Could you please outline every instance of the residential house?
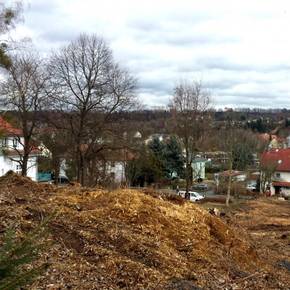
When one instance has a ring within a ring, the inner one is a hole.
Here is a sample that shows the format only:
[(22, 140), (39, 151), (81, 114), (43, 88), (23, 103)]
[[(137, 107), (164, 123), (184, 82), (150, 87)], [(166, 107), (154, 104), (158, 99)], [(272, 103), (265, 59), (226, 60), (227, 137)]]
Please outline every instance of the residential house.
[(100, 176), (110, 178), (111, 181), (117, 184), (121, 184), (126, 182), (127, 181), (126, 176), (126, 166), (128, 161), (133, 159), (135, 155), (131, 152), (125, 149), (119, 149), (117, 150), (106, 150), (103, 154), (103, 158), (98, 161), (97, 167), (98, 171), (100, 174)]
[(242, 171), (234, 170), (228, 170), (218, 173), (215, 174), (215, 178), (218, 179), (222, 179), (226, 180), (230, 177), (231, 177), (233, 181), (239, 181), (237, 182), (245, 181), (247, 177), (246, 173)]
[(261, 157), (261, 165), (262, 169), (261, 176), (265, 175), (267, 170), (271, 170), (270, 174), (272, 175), (270, 185), (269, 183), (271, 196), (272, 195), (278, 194), (282, 192), (290, 192), (290, 148), (281, 149), (277, 148), (276, 149), (272, 149), (263, 153)]
[(205, 179), (205, 172), (206, 164), (208, 161), (207, 159), (199, 157), (197, 157), (193, 160), (192, 165), (193, 180)]
[(145, 144), (147, 145), (155, 139), (157, 139), (161, 142), (162, 142), (169, 139), (170, 137), (170, 135), (166, 134), (162, 134), (157, 133), (149, 135), (147, 139), (145, 140)]
[(228, 153), (223, 151), (215, 151), (211, 152), (199, 152), (198, 154), (202, 157), (206, 159), (211, 160), (211, 162), (212, 166), (216, 166), (215, 167), (223, 165), (228, 163), (229, 157), (228, 158)]
[[(0, 116), (0, 176), (5, 175), (9, 171), (13, 171), (21, 175), (21, 166), (19, 162), (23, 153), (23, 148), (24, 140), (23, 135), (21, 130), (13, 127), (11, 124), (6, 121)], [(32, 180), (37, 181), (37, 173), (38, 169), (37, 162), (37, 157), (41, 152), (36, 148), (30, 152), (28, 161), (28, 165), (27, 176), (31, 178)]]

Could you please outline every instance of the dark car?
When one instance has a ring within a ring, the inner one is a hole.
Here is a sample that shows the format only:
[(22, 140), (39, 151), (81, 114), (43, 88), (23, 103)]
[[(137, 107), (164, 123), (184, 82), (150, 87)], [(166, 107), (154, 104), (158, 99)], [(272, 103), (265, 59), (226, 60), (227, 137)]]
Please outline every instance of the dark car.
[(204, 183), (197, 183), (199, 184), (194, 184), (192, 187), (192, 189), (197, 190), (202, 190), (200, 191), (208, 190), (208, 185)]
[[(70, 183), (69, 179), (65, 176), (62, 175), (58, 177), (58, 184), (61, 185), (65, 185)], [(52, 180), (50, 182), (51, 184), (55, 182), (55, 179), (53, 175), (52, 176)]]

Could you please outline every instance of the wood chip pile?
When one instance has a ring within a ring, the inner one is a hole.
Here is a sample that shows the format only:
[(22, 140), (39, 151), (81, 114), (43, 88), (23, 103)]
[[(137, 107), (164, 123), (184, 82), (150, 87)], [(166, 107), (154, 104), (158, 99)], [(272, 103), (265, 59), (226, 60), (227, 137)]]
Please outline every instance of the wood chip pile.
[(2, 232), (12, 224), (20, 234), (36, 226), (42, 218), (55, 212), (56, 216), (49, 224), (50, 237), (53, 245), (43, 253), (41, 259), (49, 262), (50, 266), (47, 272), (35, 282), (31, 289), (286, 289), (275, 277), (264, 262), (260, 260), (254, 247), (249, 241), (246, 232), (230, 227), (218, 217), (213, 216), (196, 204), (166, 200), (158, 195), (154, 196), (135, 190), (117, 190), (112, 192), (71, 186), (63, 188), (37, 184), (28, 179), (12, 174), (0, 178), (0, 228)]

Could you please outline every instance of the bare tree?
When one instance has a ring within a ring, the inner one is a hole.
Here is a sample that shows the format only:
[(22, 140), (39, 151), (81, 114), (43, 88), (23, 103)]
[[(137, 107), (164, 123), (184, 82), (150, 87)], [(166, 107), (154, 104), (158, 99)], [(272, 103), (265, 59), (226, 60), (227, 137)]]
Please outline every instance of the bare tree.
[(235, 132), (234, 128), (232, 127), (230, 123), (229, 124), (224, 135), (223, 136), (222, 140), (223, 146), (226, 150), (227, 154), (228, 166), (228, 174), (227, 187), (226, 202), (226, 206), (229, 206), (230, 199), (231, 197), (231, 193), (233, 181), (233, 173), (234, 156), (233, 152), (235, 144), (237, 144), (238, 140), (238, 136)]
[[(267, 188), (269, 187), (271, 183), (275, 172), (279, 164), (278, 162), (273, 160), (271, 161), (265, 162), (262, 158), (261, 162), (262, 161), (260, 165), (260, 191), (265, 194), (267, 192)], [(265, 154), (267, 154), (266, 152)]]
[(220, 150), (227, 152), (227, 163), (228, 173), (227, 186), (226, 205), (229, 206), (233, 185), (235, 185), (233, 177), (235, 172), (233, 170), (241, 170), (246, 171), (254, 167), (253, 161), (254, 155), (259, 149), (261, 145), (255, 134), (250, 131), (245, 130), (241, 129), (235, 127), (235, 123), (230, 119), (229, 119), (226, 124), (224, 129), (220, 130), (217, 138), (216, 143)]
[(192, 163), (198, 150), (198, 146), (205, 134), (205, 128), (208, 123), (207, 116), (208, 108), (209, 110), (210, 100), (209, 93), (205, 90), (200, 82), (194, 81), (190, 83), (185, 81), (178, 84), (175, 88), (171, 106), (173, 114), (174, 128), (175, 133), (181, 140), (185, 153), (186, 188), (186, 198), (189, 198), (189, 190), (192, 183)]
[[(47, 112), (45, 112), (45, 116), (43, 122), (46, 126), (45, 128), (41, 128), (37, 136), (44, 146), (50, 152), (45, 156), (43, 156), (42, 161), (47, 161), (45, 163), (49, 165), (49, 171), (52, 170), (54, 177), (54, 183), (58, 185), (60, 175), (60, 171), (62, 162), (69, 156), (70, 147), (71, 143), (69, 133), (68, 131), (63, 129), (58, 123), (50, 121), (54, 118), (58, 119), (59, 116), (53, 112)], [(50, 117), (50, 113), (53, 115)], [(50, 126), (53, 124), (54, 126)]]
[(58, 89), (51, 97), (53, 104), (58, 111), (64, 111), (64, 116), (67, 120), (66, 124), (72, 135), (74, 144), (73, 144), (76, 163), (77, 180), (84, 185), (85, 179), (87, 158), (92, 152), (96, 153), (104, 148), (104, 140), (102, 137), (104, 131), (108, 130), (108, 121), (113, 112), (120, 110), (127, 109), (134, 103), (135, 99), (134, 91), (136, 86), (136, 81), (127, 71), (122, 69), (114, 60), (110, 49), (103, 39), (95, 35), (89, 36), (84, 34), (59, 51), (53, 54), (49, 67), (52, 77), (52, 86)]
[(33, 148), (33, 137), (35, 133), (37, 122), (37, 114), (41, 109), (45, 99), (46, 93), (46, 86), (48, 78), (43, 69), (42, 61), (37, 57), (31, 54), (14, 55), (11, 64), (7, 70), (7, 76), (4, 81), (1, 82), (1, 102), (7, 109), (16, 110), (17, 112), (18, 122), (23, 134), (23, 141), (19, 135), (15, 136), (20, 144), (22, 145), (23, 149), (19, 150), (15, 149), (18, 153), (19, 159), (15, 160), (20, 164), (23, 177), (27, 175), (27, 167), (29, 156)]

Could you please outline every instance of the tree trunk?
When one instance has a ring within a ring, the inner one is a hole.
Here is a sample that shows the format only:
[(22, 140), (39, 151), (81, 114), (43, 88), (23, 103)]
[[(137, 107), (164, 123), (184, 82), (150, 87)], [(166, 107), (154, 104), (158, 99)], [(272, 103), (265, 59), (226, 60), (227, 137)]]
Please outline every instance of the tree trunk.
[(190, 194), (189, 194), (191, 183), (191, 164), (187, 163), (186, 164), (186, 189), (185, 198), (189, 200), (190, 198)]
[(229, 177), (227, 190), (226, 203), (227, 208), (229, 205), (231, 193), (232, 181), (232, 177), (231, 173), (232, 175), (233, 162), (231, 157), (230, 156), (229, 172)]
[[(23, 133), (24, 137), (23, 152), (21, 168), (21, 175), (23, 176), (27, 176), (28, 166), (28, 162), (30, 151), (30, 139), (28, 135), (27, 124), (25, 119), (23, 122)], [(18, 140), (20, 143), (21, 138), (19, 138)]]
[(54, 180), (54, 184), (57, 185), (58, 185), (59, 181), (60, 167), (60, 161), (59, 157), (55, 156), (53, 158), (53, 164), (54, 178), (55, 176)]
[(29, 153), (24, 152), (22, 159), (21, 175), (23, 176), (27, 176), (27, 169), (28, 165)]
[(85, 160), (83, 155), (81, 151), (80, 154), (80, 165), (79, 163), (80, 169), (80, 182), (82, 186), (84, 186), (85, 180)]
[(22, 158), (21, 171), (21, 175), (23, 176), (27, 176), (28, 166), (28, 162), (30, 151), (29, 140), (27, 139), (25, 139), (24, 142), (23, 154)]
[(83, 177), (82, 170), (82, 155), (81, 148), (80, 144), (78, 144), (76, 150), (76, 168), (77, 182), (81, 183), (82, 185), (82, 175)]
[(228, 184), (227, 193), (226, 200), (226, 204), (227, 208), (229, 206), (231, 191), (232, 178), (233, 177), (229, 176)]

